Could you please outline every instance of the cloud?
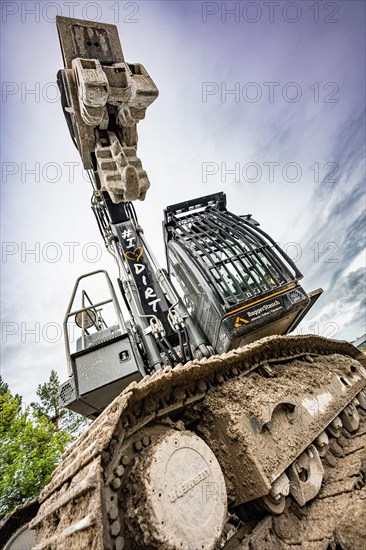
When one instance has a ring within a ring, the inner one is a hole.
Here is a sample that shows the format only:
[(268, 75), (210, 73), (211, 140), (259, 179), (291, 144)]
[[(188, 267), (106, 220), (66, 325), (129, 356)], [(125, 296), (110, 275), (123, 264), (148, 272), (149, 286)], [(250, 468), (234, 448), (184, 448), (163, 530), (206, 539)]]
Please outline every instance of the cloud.
[(329, 331), (332, 331), (332, 336), (338, 339), (356, 339), (357, 336), (361, 336), (366, 330), (365, 316), (366, 306), (366, 274), (364, 266), (347, 274), (340, 278), (338, 284), (329, 290), (326, 303), (317, 314), (307, 321), (302, 326), (303, 331), (315, 332), (321, 335), (329, 335)]
[[(313, 326), (322, 335), (329, 335), (329, 327), (335, 327), (336, 337), (354, 339), (365, 331), (365, 259), (362, 253), (366, 246), (364, 151), (365, 133), (365, 111), (355, 110), (352, 117), (344, 125), (340, 126), (338, 132), (334, 137), (332, 157), (340, 168), (335, 180), (325, 177), (315, 189), (305, 208), (308, 234), (302, 236), (303, 250), (307, 252), (300, 261), (300, 266), (305, 275), (306, 288), (323, 287), (325, 291), (306, 319), (301, 325), (301, 331), (311, 331)], [(354, 265), (354, 269), (350, 271), (350, 265)]]
[[(308, 250), (314, 247), (314, 243), (318, 243), (322, 253), (317, 263), (311, 255), (305, 256), (301, 267), (306, 274), (310, 275), (308, 280), (314, 282), (318, 277), (330, 287), (336, 285), (339, 278), (342, 273), (365, 247), (366, 243), (366, 231), (364, 210), (365, 204), (365, 184), (364, 161), (362, 155), (365, 139), (365, 110), (360, 113), (355, 112), (352, 119), (346, 124), (340, 127), (334, 138), (332, 157), (339, 168), (335, 178), (324, 177), (320, 184), (316, 185), (308, 203), (305, 205), (303, 217), (307, 222), (306, 234), (302, 235), (301, 239), (304, 249)], [(333, 257), (326, 253), (330, 251), (332, 242), (336, 251)]]

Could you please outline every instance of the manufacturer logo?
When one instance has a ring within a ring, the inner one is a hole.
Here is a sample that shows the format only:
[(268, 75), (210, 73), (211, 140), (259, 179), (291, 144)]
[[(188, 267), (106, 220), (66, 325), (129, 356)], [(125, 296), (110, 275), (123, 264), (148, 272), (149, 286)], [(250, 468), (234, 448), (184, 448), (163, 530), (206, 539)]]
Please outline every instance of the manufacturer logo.
[(276, 300), (272, 302), (265, 304), (259, 308), (247, 312), (248, 317), (260, 316), (261, 314), (265, 313), (269, 310), (271, 310), (276, 307), (281, 305), (280, 301)]
[(207, 478), (210, 474), (209, 470), (206, 468), (196, 475), (194, 478), (187, 482), (182, 484), (179, 488), (174, 490), (170, 492), (168, 496), (171, 503), (175, 502), (179, 498), (183, 497), (186, 493), (197, 485), (202, 481)]
[(237, 316), (235, 320), (234, 328), (238, 328), (244, 325), (245, 324), (247, 324), (251, 321), (249, 321), (238, 316)]

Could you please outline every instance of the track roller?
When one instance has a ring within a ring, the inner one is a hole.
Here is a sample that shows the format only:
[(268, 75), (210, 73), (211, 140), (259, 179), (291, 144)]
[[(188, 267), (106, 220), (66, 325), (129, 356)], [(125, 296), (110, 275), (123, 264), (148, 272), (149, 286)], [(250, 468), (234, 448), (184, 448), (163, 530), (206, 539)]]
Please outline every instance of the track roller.
[(262, 502), (266, 510), (276, 515), (280, 514), (284, 511), (286, 502), (286, 496), (288, 496), (290, 489), (290, 481), (287, 475), (283, 473), (276, 479), (272, 485), (271, 490), (269, 494), (262, 497)]

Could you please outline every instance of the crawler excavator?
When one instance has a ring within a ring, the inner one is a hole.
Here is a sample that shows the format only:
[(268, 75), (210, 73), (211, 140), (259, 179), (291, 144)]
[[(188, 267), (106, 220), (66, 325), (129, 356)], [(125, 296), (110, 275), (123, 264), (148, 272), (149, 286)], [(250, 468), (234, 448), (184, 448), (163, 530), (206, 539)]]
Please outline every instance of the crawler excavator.
[[(225, 193), (217, 193), (166, 207), (163, 224), (167, 269), (159, 266), (138, 222), (133, 201), (144, 200), (150, 183), (137, 154), (137, 125), (159, 92), (142, 64), (125, 62), (115, 25), (58, 17), (57, 24), (65, 67), (57, 75), (64, 115), (92, 186), (91, 207), (106, 246), (118, 266), (117, 291), (104, 270), (82, 275), (76, 282), (63, 324), (69, 378), (59, 387), (62, 405), (94, 421), (67, 451), (49, 483), (36, 500), (6, 516), (0, 527), (0, 535), (4, 549), (29, 548), (36, 550), (132, 550), (136, 549), (185, 550), (358, 549), (365, 548), (365, 507), (366, 373), (363, 354), (349, 343), (310, 335), (289, 336), (323, 291), (307, 293), (299, 283), (302, 276), (294, 263), (251, 215), (238, 215), (227, 211)], [(67, 326), (74, 322), (79, 332), (74, 349)], [(86, 287), (93, 283), (104, 295), (95, 300)]]

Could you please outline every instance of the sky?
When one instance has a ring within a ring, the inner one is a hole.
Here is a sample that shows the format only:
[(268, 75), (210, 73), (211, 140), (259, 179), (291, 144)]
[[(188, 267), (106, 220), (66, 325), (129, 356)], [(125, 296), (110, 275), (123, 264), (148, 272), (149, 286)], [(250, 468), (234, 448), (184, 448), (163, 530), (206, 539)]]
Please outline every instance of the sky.
[(165, 206), (218, 191), (226, 192), (229, 210), (237, 214), (251, 214), (291, 256), (304, 274), (303, 284), (307, 292), (322, 286), (324, 293), (297, 331), (353, 341), (365, 332), (365, 1), (316, 2), (304, 0), (292, 2), (153, 1), (144, 1), (62, 2), (2, 1), (1, 6), (1, 71), (2, 91), (1, 114), (1, 227), (2, 241), (1, 274), (1, 377), (28, 403), (34, 399), (38, 384), (45, 382), (54, 368), (63, 382), (68, 377), (61, 326), (75, 280), (80, 274), (106, 268), (115, 282), (118, 272), (103, 244), (89, 206), (91, 191), (64, 120), (54, 79), (62, 63), (55, 22), (55, 14), (117, 24), (126, 61), (143, 63), (161, 92), (139, 125), (139, 155), (152, 183), (145, 201), (135, 205), (147, 239), (161, 263), (165, 264), (161, 223)]

